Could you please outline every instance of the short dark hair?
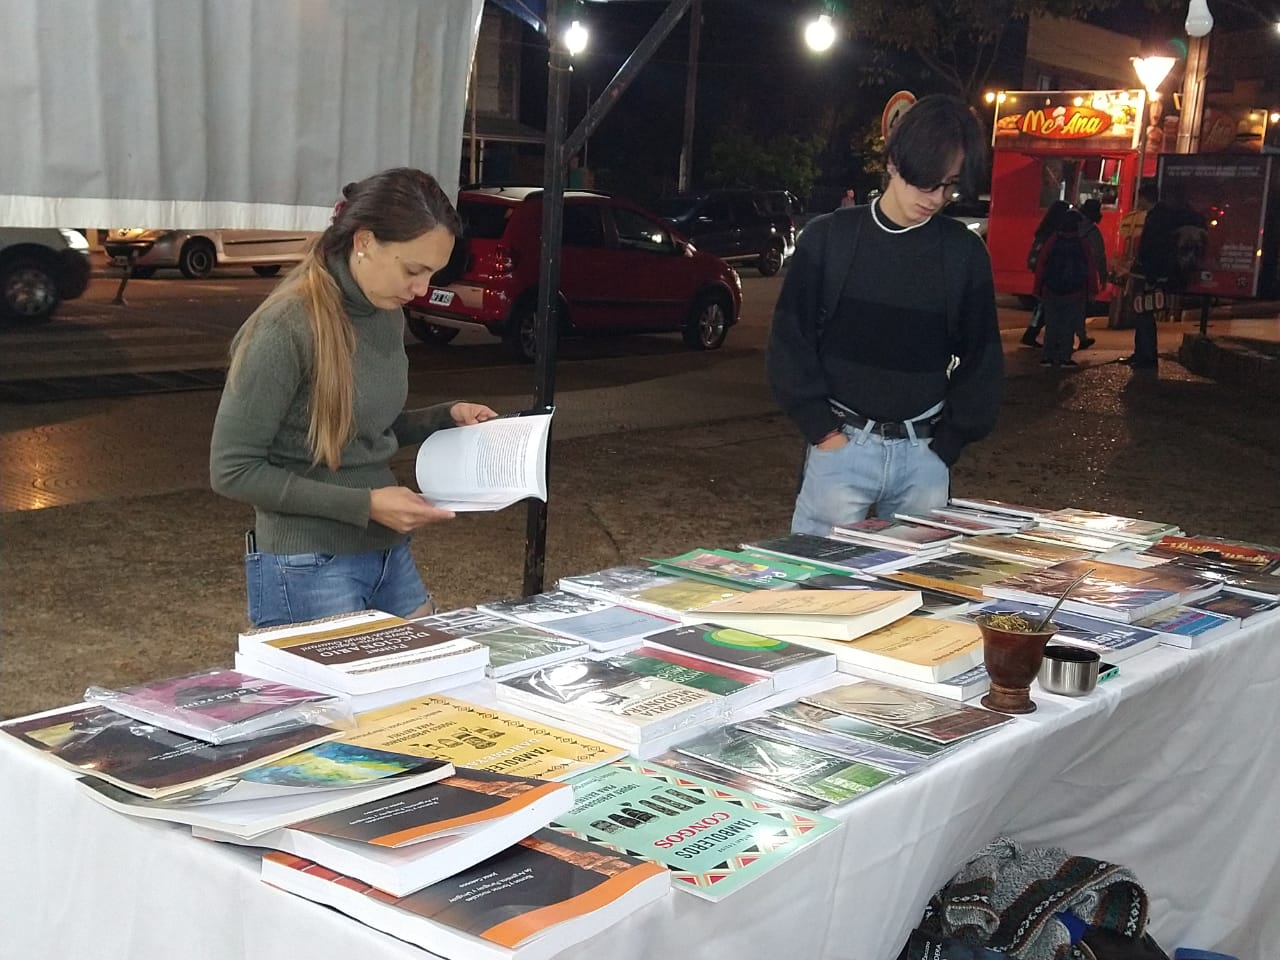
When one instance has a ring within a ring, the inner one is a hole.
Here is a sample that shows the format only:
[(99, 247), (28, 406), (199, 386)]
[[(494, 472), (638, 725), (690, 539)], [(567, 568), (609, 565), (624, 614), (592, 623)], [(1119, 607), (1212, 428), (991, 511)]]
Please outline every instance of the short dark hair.
[(943, 182), (957, 153), (963, 156), (959, 188), (967, 195), (975, 194), (986, 167), (986, 144), (980, 123), (969, 106), (958, 98), (946, 95), (930, 95), (921, 99), (908, 109), (891, 129), (886, 144), (886, 157), (906, 182), (914, 186), (928, 188)]
[(1153, 183), (1145, 183), (1140, 186), (1138, 193), (1139, 199), (1145, 200), (1153, 205), (1159, 200), (1159, 192), (1157, 186)]
[(1079, 211), (1086, 219), (1093, 223), (1097, 223), (1102, 219), (1101, 199), (1094, 197), (1090, 197), (1081, 204)]

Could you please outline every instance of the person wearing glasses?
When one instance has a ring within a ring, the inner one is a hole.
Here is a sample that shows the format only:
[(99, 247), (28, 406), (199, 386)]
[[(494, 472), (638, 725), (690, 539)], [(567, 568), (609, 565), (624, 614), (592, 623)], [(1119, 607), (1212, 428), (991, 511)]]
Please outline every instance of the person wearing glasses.
[(882, 518), (944, 506), (949, 496), (950, 469), (966, 445), (986, 436), (994, 426), (1002, 395), (1003, 360), (990, 263), (984, 242), (958, 220), (936, 215), (952, 196), (976, 194), (987, 153), (980, 124), (966, 103), (949, 96), (928, 96), (913, 105), (891, 130), (886, 146), (887, 183), (882, 195), (867, 205), (834, 211), (809, 223), (789, 267), (774, 314), (767, 358), (770, 385), (782, 409), (795, 423), (807, 442), (803, 475), (792, 520), (792, 532), (821, 535), (874, 514)]

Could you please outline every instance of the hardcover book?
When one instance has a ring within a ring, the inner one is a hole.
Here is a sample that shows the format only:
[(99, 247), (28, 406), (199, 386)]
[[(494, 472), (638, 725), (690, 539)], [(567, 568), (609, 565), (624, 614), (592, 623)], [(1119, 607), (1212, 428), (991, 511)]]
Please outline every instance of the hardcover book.
[(273, 852), (263, 856), (262, 877), (266, 882), (339, 911), (448, 960), (545, 960), (609, 927), (670, 891), (670, 873), (658, 864), (625, 855), (546, 828), (473, 867), (409, 895), (399, 898), (292, 854)]
[[(397, 896), (405, 896), (475, 865), (544, 828), (574, 805), (574, 789), (569, 785), (463, 768), (448, 778), (378, 801), (368, 802), (302, 821), (254, 838), (251, 845), (272, 848), (310, 860)], [(243, 839), (214, 830), (196, 829), (196, 837), (243, 844)]]
[(771, 555), (786, 561), (796, 561), (843, 572), (860, 572), (873, 573), (892, 568), (914, 558), (911, 553), (807, 534), (791, 534), (742, 545), (742, 549), (753, 553)]
[(216, 745), (251, 738), (268, 731), (279, 732), (295, 726), (320, 725), (338, 728), (353, 726), (350, 708), (340, 697), (247, 675), (233, 670), (213, 669), (113, 690), (94, 686), (85, 691), (85, 701), (101, 704), (119, 714)]
[(676, 750), (707, 762), (785, 786), (835, 805), (844, 803), (894, 779), (896, 774), (863, 762), (848, 760), (792, 743), (785, 743), (754, 735), (732, 726), (707, 733), (680, 745)]
[(835, 672), (836, 660), (833, 654), (783, 640), (714, 624), (698, 624), (673, 628), (651, 636), (645, 641), (646, 645), (672, 650), (702, 660), (721, 663), (771, 677), (775, 690), (783, 690), (809, 682)]
[(615, 604), (611, 601), (582, 596), (558, 590), (546, 592), (525, 598), (493, 602), (480, 605), (480, 609), (518, 622), (539, 627), (588, 644), (593, 650), (606, 651), (635, 644), (650, 634), (670, 628), (671, 620)]
[(893, 675), (934, 682), (956, 676), (981, 663), (983, 658), (981, 634), (976, 625), (953, 620), (918, 616), (907, 616), (852, 641), (835, 641), (793, 635), (786, 637), (794, 642), (833, 652), (839, 662), (852, 670), (865, 666)]
[(83, 703), (0, 723), (0, 731), (67, 768), (105, 780), (124, 790), (146, 797), (157, 798), (183, 793), (341, 735), (335, 728), (310, 725), (291, 728), (280, 733), (268, 733), (253, 739), (217, 745), (169, 731), (114, 712), (101, 705)]
[(303, 679), (350, 694), (363, 694), (465, 671), (487, 663), (487, 648), (443, 631), (386, 614), (368, 612), (240, 634), (238, 650), (247, 661), (258, 662), (284, 670)]
[(942, 743), (953, 743), (991, 730), (1009, 721), (1011, 717), (979, 708), (956, 703), (892, 685), (870, 681), (863, 681), (809, 695), (802, 700), (806, 703), (893, 728)]
[(557, 819), (556, 827), (575, 836), (636, 856), (658, 861), (670, 870), (674, 887), (712, 901), (721, 900), (840, 827), (838, 823), (812, 813), (775, 803), (732, 787), (655, 764), (627, 759), (577, 777), (572, 782), (577, 800), (572, 810)]
[(1129, 567), (1090, 559), (1069, 561), (987, 584), (983, 592), (990, 597), (1051, 607), (1074, 580), (1083, 573), (1085, 578), (1075, 585), (1062, 605), (1062, 609), (1131, 623), (1174, 606), (1190, 602), (1218, 591), (1220, 583), (1166, 564), (1142, 568)]
[(838, 591), (802, 590), (760, 591), (706, 605), (686, 615), (686, 619), (694, 618), (771, 636), (796, 634), (838, 640), (851, 640), (887, 625), (921, 607), (920, 594), (910, 591)]

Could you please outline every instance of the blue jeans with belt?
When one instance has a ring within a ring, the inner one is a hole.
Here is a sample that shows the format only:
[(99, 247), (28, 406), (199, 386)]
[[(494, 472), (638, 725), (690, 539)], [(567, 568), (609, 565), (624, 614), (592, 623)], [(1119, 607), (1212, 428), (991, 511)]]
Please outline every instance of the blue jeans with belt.
[(878, 517), (891, 518), (896, 512), (918, 512), (944, 506), (949, 497), (949, 469), (933, 451), (925, 438), (889, 439), (874, 431), (846, 426), (841, 430), (850, 441), (837, 449), (822, 450), (812, 445), (808, 446), (803, 479), (792, 519), (791, 532), (827, 536), (833, 526), (842, 526), (866, 518), (873, 505)]

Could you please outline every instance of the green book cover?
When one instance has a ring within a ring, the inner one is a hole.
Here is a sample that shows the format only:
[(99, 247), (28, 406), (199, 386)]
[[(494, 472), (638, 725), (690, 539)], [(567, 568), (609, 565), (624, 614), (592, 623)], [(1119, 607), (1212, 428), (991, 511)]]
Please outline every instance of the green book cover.
[(648, 676), (654, 676), (723, 696), (730, 696), (748, 687), (747, 683), (729, 676), (712, 673), (690, 666), (637, 653), (632, 653), (617, 657), (612, 660), (627, 670)]
[(628, 757), (572, 779), (576, 805), (554, 825), (571, 835), (666, 865), (671, 871), (675, 887), (713, 901), (720, 900), (838, 827), (839, 823), (819, 815), (762, 799), (750, 793), (655, 764)]
[(747, 588), (772, 588), (803, 582), (817, 575), (817, 569), (783, 561), (774, 558), (727, 550), (696, 549), (674, 557), (660, 559), (646, 558), (663, 570), (685, 576)]

